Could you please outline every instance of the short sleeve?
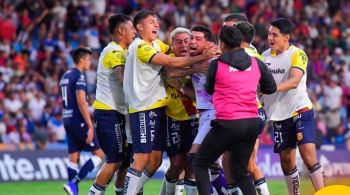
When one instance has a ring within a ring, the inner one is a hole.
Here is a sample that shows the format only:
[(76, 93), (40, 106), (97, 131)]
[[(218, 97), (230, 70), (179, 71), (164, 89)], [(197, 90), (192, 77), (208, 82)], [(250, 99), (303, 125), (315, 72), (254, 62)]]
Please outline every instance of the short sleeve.
[(153, 56), (157, 54), (157, 50), (153, 47), (150, 45), (146, 43), (142, 43), (142, 41), (137, 47), (136, 51), (136, 55), (138, 59), (139, 60), (144, 63), (149, 63), (151, 60)]
[(308, 60), (307, 56), (304, 51), (303, 51), (299, 49), (297, 49), (293, 54), (291, 60), (291, 68), (295, 67), (301, 69), (305, 74), (307, 67)]
[(111, 50), (106, 53), (103, 60), (103, 66), (106, 68), (111, 69), (117, 66), (124, 65), (126, 61), (125, 56), (121, 51), (115, 50)]
[(160, 40), (158, 38), (156, 41), (159, 46), (161, 51), (159, 52), (166, 54), (169, 52), (170, 48), (171, 47)]
[(86, 81), (85, 78), (84, 74), (80, 74), (80, 76), (75, 85), (76, 85), (76, 90), (82, 90), (86, 91), (87, 89)]

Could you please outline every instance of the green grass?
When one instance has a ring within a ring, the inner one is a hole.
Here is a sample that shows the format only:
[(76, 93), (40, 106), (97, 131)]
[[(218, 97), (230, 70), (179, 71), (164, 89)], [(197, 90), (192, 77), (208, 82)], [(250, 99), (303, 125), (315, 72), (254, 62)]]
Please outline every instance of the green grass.
[[(0, 194), (26, 195), (60, 195), (65, 194), (62, 187), (65, 181), (51, 181), (47, 182), (22, 182), (0, 183)], [(283, 180), (279, 181), (268, 181), (269, 190), (271, 195), (283, 195), (287, 194), (287, 190)], [(161, 180), (150, 180), (145, 187), (144, 195), (158, 195), (160, 188), (161, 184)], [(307, 195), (313, 195), (313, 188), (311, 183), (309, 180), (303, 179), (301, 185), (302, 193), (300, 194)], [(91, 180), (86, 180), (79, 184), (80, 194), (85, 195), (90, 187), (93, 181)], [(334, 185), (332, 184), (345, 185), (350, 186), (350, 178), (345, 179), (326, 180), (327, 185)], [(107, 190), (106, 195), (112, 195), (114, 194), (112, 185)]]

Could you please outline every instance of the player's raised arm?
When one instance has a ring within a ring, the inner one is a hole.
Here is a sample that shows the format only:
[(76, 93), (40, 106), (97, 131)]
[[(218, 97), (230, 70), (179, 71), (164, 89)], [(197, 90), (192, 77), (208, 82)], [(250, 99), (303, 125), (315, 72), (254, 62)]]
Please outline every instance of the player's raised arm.
[(213, 45), (209, 46), (209, 44), (204, 51), (203, 54), (197, 56), (179, 57), (175, 57), (173, 58), (165, 54), (163, 54), (159, 53), (153, 56), (150, 61), (152, 64), (156, 64), (165, 66), (176, 67), (181, 67), (190, 65), (201, 62), (201, 61), (210, 59), (214, 57), (217, 52), (217, 47)]

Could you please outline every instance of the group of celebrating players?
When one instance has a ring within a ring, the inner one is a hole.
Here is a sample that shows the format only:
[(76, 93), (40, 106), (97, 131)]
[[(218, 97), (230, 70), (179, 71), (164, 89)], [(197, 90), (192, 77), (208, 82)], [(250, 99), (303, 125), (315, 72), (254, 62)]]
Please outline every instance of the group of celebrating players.
[[(73, 54), (75, 67), (67, 71), (60, 80), (64, 124), (67, 134), (69, 156), (68, 173), (68, 182), (63, 186), (68, 194), (78, 194), (78, 182), (105, 159), (89, 191), (91, 195), (103, 194), (115, 175), (115, 193), (131, 195), (143, 194), (143, 187), (161, 165), (163, 152), (166, 152), (170, 160), (170, 165), (165, 175), (160, 191), (161, 195), (181, 195), (183, 190), (189, 195), (230, 194), (259, 194), (268, 195), (269, 191), (264, 175), (256, 164), (256, 158), (259, 142), (259, 135), (265, 127), (266, 119), (272, 121), (274, 132), (274, 151), (279, 154), (289, 194), (300, 194), (300, 179), (296, 163), (296, 145), (304, 162), (310, 173), (310, 177), (316, 191), (324, 187), (323, 170), (317, 160), (315, 143), (316, 133), (313, 107), (306, 91), (306, 79), (307, 57), (303, 51), (289, 43), (294, 25), (289, 19), (281, 18), (272, 21), (269, 29), (268, 38), (270, 48), (260, 55), (251, 44), (254, 38), (255, 30), (244, 15), (233, 14), (226, 17), (219, 34), (219, 46), (214, 45), (212, 32), (205, 26), (194, 26), (191, 30), (179, 27), (171, 32), (171, 46), (166, 45), (157, 38), (159, 27), (158, 18), (154, 12), (146, 10), (138, 11), (132, 22), (130, 17), (120, 13), (110, 16), (107, 27), (113, 39), (102, 51), (98, 60), (96, 99), (93, 104), (94, 112), (94, 124), (89, 114), (86, 98), (86, 84), (84, 71), (89, 69), (91, 62), (91, 51), (86, 48), (77, 48)], [(81, 150), (92, 151), (92, 157), (79, 169), (78, 163)]]

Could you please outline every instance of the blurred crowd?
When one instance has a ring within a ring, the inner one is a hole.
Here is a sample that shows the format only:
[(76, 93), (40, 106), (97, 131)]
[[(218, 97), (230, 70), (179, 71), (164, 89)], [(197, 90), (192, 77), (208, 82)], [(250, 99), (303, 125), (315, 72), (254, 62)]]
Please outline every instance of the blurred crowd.
[[(190, 28), (195, 25), (204, 25), (210, 27), (213, 33), (217, 35), (222, 24), (223, 18), (231, 13), (242, 12), (246, 14), (249, 20), (256, 27), (256, 35), (253, 44), (260, 53), (268, 48), (267, 39), (267, 31), (271, 20), (280, 17), (290, 18), (296, 25), (296, 30), (291, 42), (305, 51), (309, 57), (308, 74), (309, 94), (313, 102), (316, 113), (319, 138), (319, 144), (330, 144), (341, 147), (346, 147), (350, 138), (350, 19), (350, 1), (343, 0), (207, 0), (77, 0), (0, 0), (0, 150), (9, 149), (46, 149), (58, 144), (66, 144), (65, 132), (62, 121), (58, 82), (63, 72), (74, 65), (71, 56), (70, 52), (79, 46), (89, 46), (93, 51), (93, 62), (90, 70), (86, 72), (90, 104), (94, 99), (96, 72), (99, 52), (111, 40), (107, 30), (108, 16), (119, 11), (132, 16), (140, 9), (151, 9), (157, 13), (161, 21), (161, 27), (158, 37), (168, 43), (170, 33), (174, 28), (180, 26)], [(261, 137), (261, 144), (271, 145), (273, 141), (271, 130), (268, 125)]]

